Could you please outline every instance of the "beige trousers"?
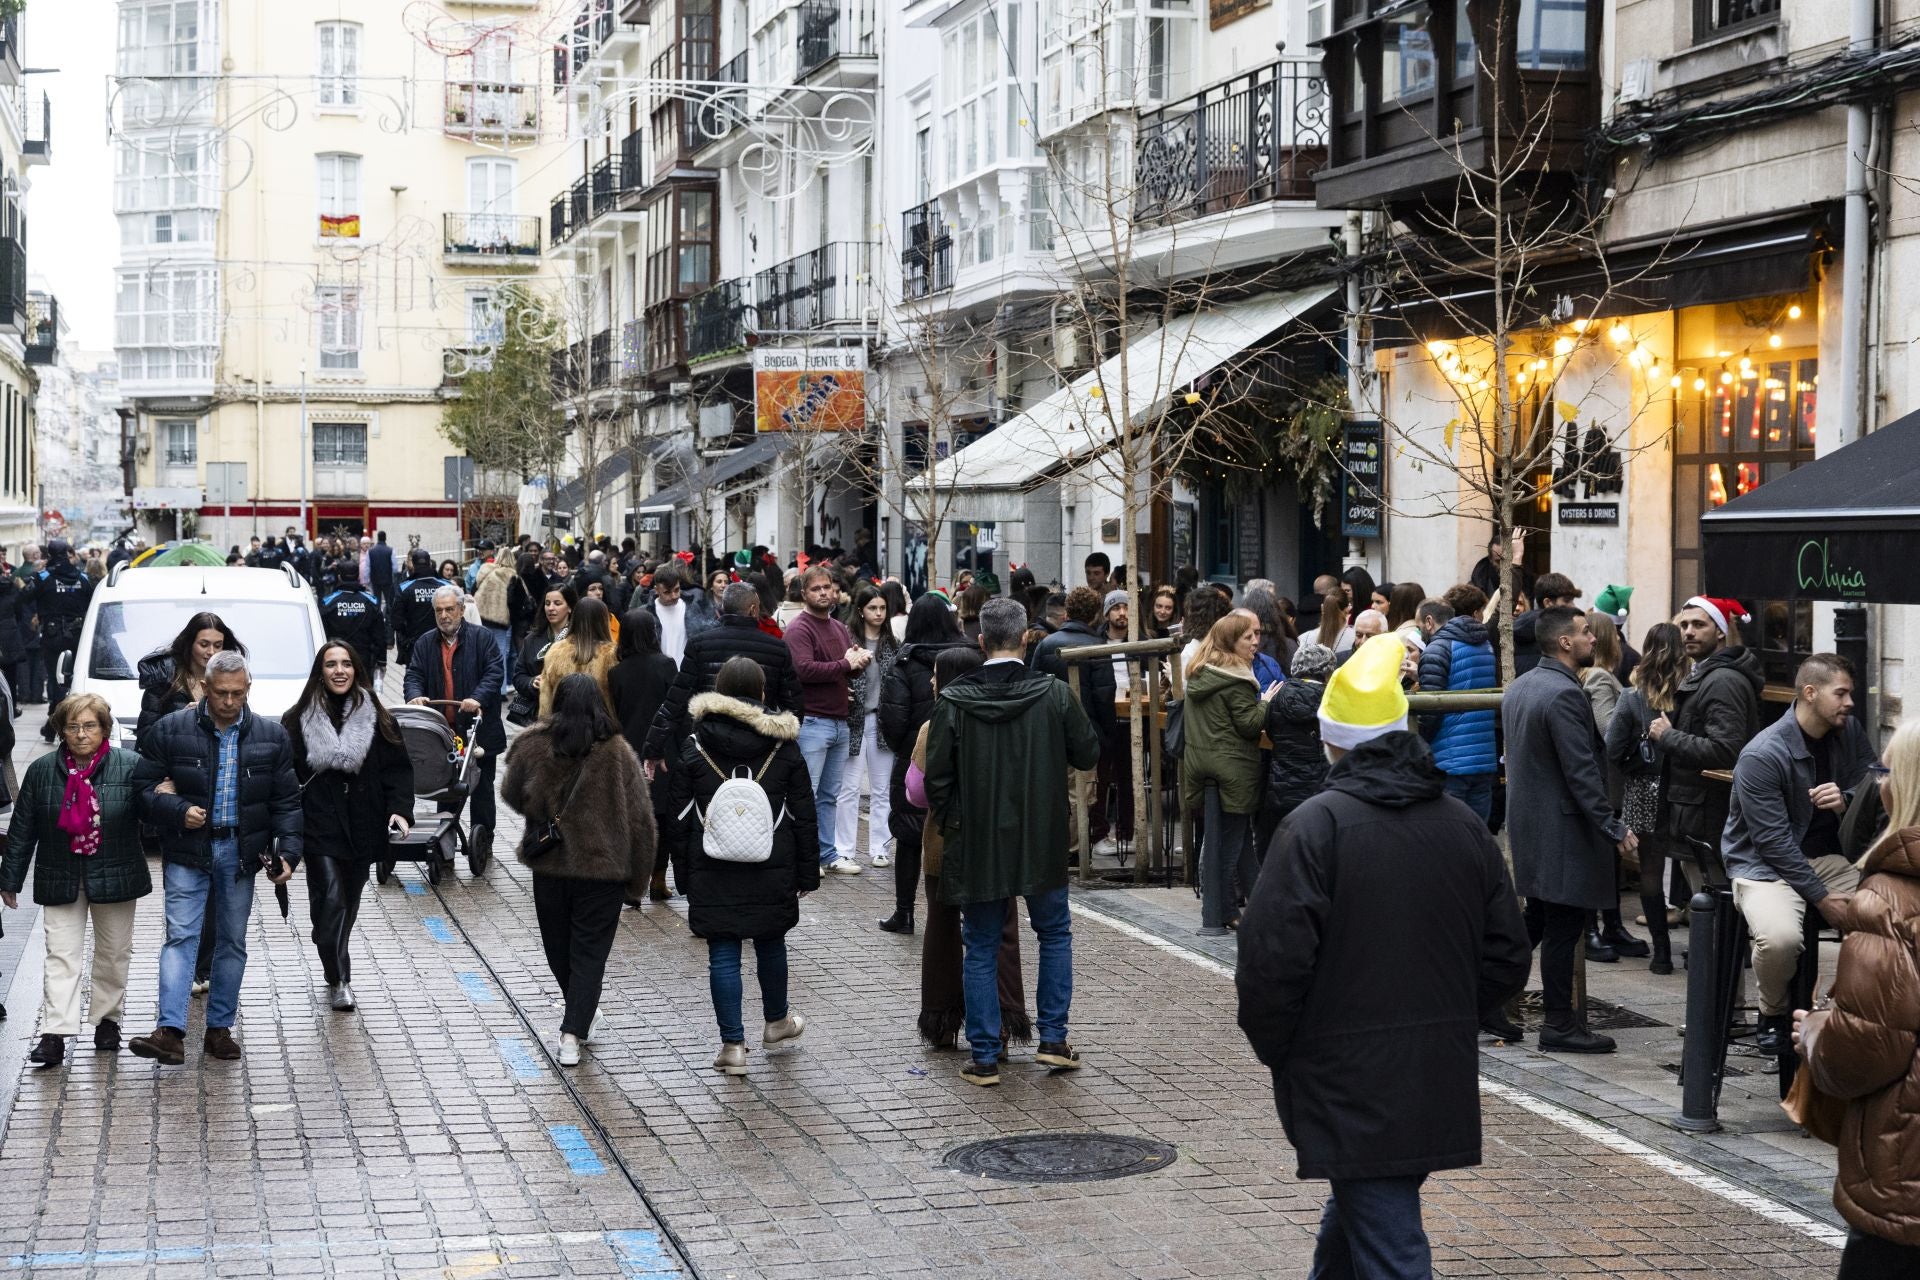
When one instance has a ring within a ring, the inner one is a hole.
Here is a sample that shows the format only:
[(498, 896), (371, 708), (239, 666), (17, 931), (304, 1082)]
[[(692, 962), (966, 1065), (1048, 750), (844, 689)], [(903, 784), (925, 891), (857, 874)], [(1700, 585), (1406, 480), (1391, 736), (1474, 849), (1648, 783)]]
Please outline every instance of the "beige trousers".
[(76, 1036), (81, 1029), (81, 982), (86, 924), (91, 916), (94, 935), (90, 1013), (93, 1024), (109, 1018), (122, 1023), (125, 991), (132, 950), (136, 905), (134, 901), (106, 904), (89, 903), (83, 888), (75, 903), (44, 907), (46, 950), (41, 1034)]
[[(1734, 901), (1746, 921), (1752, 943), (1754, 976), (1761, 1014), (1787, 1015), (1791, 982), (1803, 948), (1803, 927), (1807, 903), (1795, 889), (1783, 881), (1761, 881), (1736, 878), (1733, 882)], [(1831, 892), (1845, 894), (1857, 890), (1861, 878), (1855, 866), (1836, 854), (1813, 859), (1812, 867)]]

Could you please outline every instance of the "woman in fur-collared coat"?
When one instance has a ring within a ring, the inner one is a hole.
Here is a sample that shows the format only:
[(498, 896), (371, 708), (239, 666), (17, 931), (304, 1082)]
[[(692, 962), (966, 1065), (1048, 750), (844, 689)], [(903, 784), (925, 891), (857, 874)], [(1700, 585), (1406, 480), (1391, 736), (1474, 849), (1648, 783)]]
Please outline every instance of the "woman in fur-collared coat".
[[(519, 859), (532, 870), (534, 906), (548, 963), (566, 998), (557, 1056), (564, 1067), (578, 1064), (581, 1045), (590, 1038), (608, 959), (624, 902), (644, 897), (655, 860), (656, 828), (648, 788), (638, 761), (608, 709), (601, 687), (591, 675), (576, 673), (552, 689), (552, 714), (517, 737), (507, 755), (501, 798), (527, 819)], [(542, 850), (550, 823), (557, 824), (558, 846)]]

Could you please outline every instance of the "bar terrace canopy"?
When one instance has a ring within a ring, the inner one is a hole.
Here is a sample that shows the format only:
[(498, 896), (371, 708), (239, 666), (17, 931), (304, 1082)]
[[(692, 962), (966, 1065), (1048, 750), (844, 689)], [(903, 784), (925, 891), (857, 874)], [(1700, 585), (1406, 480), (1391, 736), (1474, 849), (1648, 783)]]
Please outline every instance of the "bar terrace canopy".
[(1712, 595), (1738, 598), (1823, 600), (1857, 603), (1920, 604), (1920, 412), (1896, 421), (1702, 516), (1704, 583)]

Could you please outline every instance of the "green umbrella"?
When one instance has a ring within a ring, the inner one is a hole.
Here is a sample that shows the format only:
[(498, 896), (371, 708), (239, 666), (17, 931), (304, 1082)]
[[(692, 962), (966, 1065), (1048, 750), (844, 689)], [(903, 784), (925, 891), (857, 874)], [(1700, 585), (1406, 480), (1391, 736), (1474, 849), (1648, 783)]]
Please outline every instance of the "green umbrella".
[(145, 562), (143, 567), (219, 567), (225, 565), (225, 556), (210, 544), (199, 542), (182, 542), (166, 549)]

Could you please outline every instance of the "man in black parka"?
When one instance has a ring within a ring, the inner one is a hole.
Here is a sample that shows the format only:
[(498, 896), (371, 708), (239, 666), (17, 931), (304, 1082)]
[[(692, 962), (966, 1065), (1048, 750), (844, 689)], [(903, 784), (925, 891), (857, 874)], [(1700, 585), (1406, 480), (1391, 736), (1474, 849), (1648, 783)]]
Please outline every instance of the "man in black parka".
[(1314, 1262), (1314, 1274), (1422, 1278), (1431, 1275), (1430, 1251), (1420, 1220), (1420, 1187), (1429, 1173), (1481, 1163), (1477, 1030), (1480, 1018), (1522, 989), (1531, 965), (1527, 934), (1500, 854), (1481, 818), (1445, 792), (1446, 778), (1417, 734), (1405, 731), (1406, 702), (1395, 679), (1360, 689), (1367, 663), (1350, 662), (1335, 672), (1321, 705), (1321, 737), (1332, 764), (1324, 790), (1291, 813), (1241, 918), (1238, 962), (1239, 1024), (1273, 1078), (1278, 1111), (1303, 1177), (1331, 1180)]

